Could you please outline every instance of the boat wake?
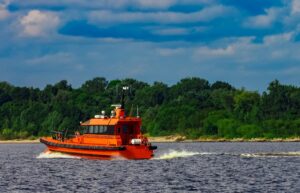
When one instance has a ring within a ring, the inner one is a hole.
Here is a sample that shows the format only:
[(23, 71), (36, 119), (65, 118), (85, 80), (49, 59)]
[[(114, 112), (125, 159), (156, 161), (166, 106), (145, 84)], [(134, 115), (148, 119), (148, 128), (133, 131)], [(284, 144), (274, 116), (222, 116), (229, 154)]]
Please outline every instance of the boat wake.
[(52, 159), (57, 158), (72, 159), (80, 159), (80, 157), (70, 155), (58, 152), (46, 151), (41, 153), (35, 158), (40, 159)]
[(245, 153), (239, 155), (242, 157), (300, 157), (300, 152), (272, 152), (268, 153)]
[(168, 159), (180, 158), (193, 156), (198, 155), (203, 155), (214, 154), (210, 152), (194, 152), (183, 150), (180, 151), (176, 150), (168, 150), (170, 151), (159, 155), (156, 155), (153, 159), (157, 160)]
[(238, 154), (230, 153), (225, 153), (205, 152), (195, 152), (183, 150), (180, 151), (176, 150), (169, 150), (168, 152), (155, 155), (154, 160), (161, 160), (168, 159), (181, 158), (199, 155), (224, 155), (239, 156), (247, 158), (253, 158), (258, 157), (256, 158), (263, 157), (271, 157), (269, 158), (276, 157), (300, 157), (300, 153), (299, 151), (295, 152), (278, 152), (258, 153), (242, 153)]
[[(165, 160), (179, 158), (184, 158), (199, 155), (210, 155), (217, 154), (219, 153), (209, 152), (196, 152), (184, 150), (170, 150), (164, 153), (156, 154), (154, 158), (151, 159), (154, 160)], [(245, 153), (237, 154), (223, 153), (219, 155), (226, 155), (239, 156), (247, 158), (251, 158), (276, 157), (300, 157), (300, 152), (298, 151), (296, 152), (279, 152), (259, 153)], [(60, 158), (65, 159), (80, 159), (80, 157), (59, 152), (53, 152), (48, 150), (39, 154), (36, 158), (39, 159), (58, 159)], [(126, 160), (125, 158), (119, 157), (112, 157), (112, 158), (108, 160)]]

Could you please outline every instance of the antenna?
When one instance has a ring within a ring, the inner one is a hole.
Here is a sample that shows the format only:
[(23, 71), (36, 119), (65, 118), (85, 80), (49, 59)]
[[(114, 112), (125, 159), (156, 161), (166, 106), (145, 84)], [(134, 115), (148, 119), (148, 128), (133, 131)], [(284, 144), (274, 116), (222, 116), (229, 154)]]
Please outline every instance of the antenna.
[(133, 109), (133, 105), (132, 103), (129, 116), (132, 117)]
[(127, 86), (123, 86), (122, 91), (121, 104), (121, 109), (124, 109), (125, 107), (125, 91), (129, 89), (129, 87)]
[(119, 90), (118, 92), (119, 86), (120, 85), (116, 85), (115, 89), (116, 95), (115, 94), (116, 98), (115, 96), (115, 101), (117, 101), (119, 96)]

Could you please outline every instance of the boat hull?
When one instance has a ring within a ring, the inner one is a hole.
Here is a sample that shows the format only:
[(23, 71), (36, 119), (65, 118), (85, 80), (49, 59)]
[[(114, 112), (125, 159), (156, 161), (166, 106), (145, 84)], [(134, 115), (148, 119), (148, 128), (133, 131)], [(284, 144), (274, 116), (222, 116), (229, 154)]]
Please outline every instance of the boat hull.
[(98, 159), (111, 159), (121, 157), (127, 159), (149, 159), (153, 157), (153, 149), (157, 148), (154, 146), (140, 145), (135, 145), (113, 146), (102, 146), (90, 144), (81, 144), (77, 143), (63, 142), (49, 138), (40, 138), (40, 142), (46, 145), (50, 151), (59, 152), (70, 154), (86, 158)]

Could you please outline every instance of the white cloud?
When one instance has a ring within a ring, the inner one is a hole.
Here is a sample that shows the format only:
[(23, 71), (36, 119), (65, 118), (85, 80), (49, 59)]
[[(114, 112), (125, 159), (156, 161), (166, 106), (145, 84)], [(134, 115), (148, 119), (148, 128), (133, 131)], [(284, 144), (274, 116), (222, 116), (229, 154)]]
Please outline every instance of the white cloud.
[(243, 21), (243, 26), (248, 28), (267, 29), (273, 27), (274, 27), (275, 22), (276, 23), (283, 25), (285, 30), (289, 30), (293, 29), (299, 24), (300, 14), (300, 0), (285, 0), (287, 1), (283, 1), (284, 5), (280, 7), (272, 7), (268, 9), (265, 10), (265, 14), (255, 16), (246, 18), (244, 22)]
[(264, 65), (269, 66), (268, 70), (272, 70), (271, 65), (280, 66), (292, 63), (300, 63), (300, 57), (297, 50), (299, 50), (300, 48), (299, 44), (295, 43), (292, 41), (294, 34), (293, 32), (275, 35), (271, 35), (264, 38), (262, 43), (253, 43), (253, 37), (245, 38), (240, 38), (234, 39), (226, 45), (221, 47), (217, 45), (223, 44), (221, 39), (207, 46), (202, 46), (194, 49), (193, 56), (196, 61), (207, 62), (213, 64), (226, 64), (251, 67), (258, 68), (254, 66), (259, 66)]
[(6, 19), (9, 15), (9, 13), (5, 8), (1, 7), (0, 8), (0, 20), (2, 20)]
[(290, 42), (292, 39), (294, 35), (294, 33), (293, 32), (289, 32), (287, 33), (280, 34), (265, 36), (264, 39), (264, 43), (267, 45), (281, 44), (283, 43)]
[(189, 34), (189, 30), (185, 28), (167, 28), (165, 29), (157, 29), (152, 32), (153, 34), (164, 35), (184, 35)]
[(300, 13), (300, 1), (298, 0), (293, 0), (291, 6), (292, 6), (291, 9), (291, 13), (293, 14)]
[(9, 16), (9, 12), (6, 8), (7, 4), (6, 6), (6, 2), (5, 4), (0, 4), (0, 20), (4, 20), (5, 19)]
[(201, 47), (197, 49), (196, 48), (195, 54), (198, 55), (203, 55), (207, 57), (213, 57), (218, 56), (216, 57), (228, 56), (233, 55), (235, 52), (235, 48), (232, 46), (230, 45), (225, 48), (211, 48), (204, 46), (206, 47)]
[(212, 0), (126, 0), (120, 0), (118, 1), (126, 2), (127, 5), (133, 5), (140, 8), (158, 8), (163, 9), (168, 8), (174, 5), (205, 5), (214, 3), (214, 1)]
[(168, 12), (170, 11), (162, 12), (123, 12), (101, 11), (93, 11), (90, 15), (90, 21), (97, 23), (133, 23), (137, 22), (146, 23), (182, 23), (203, 22), (207, 22), (219, 17), (225, 17), (231, 14), (231, 17), (236, 11), (234, 8), (220, 5), (213, 6), (207, 7), (197, 12), (188, 13), (174, 12)]
[(25, 62), (29, 64), (30, 65), (40, 65), (48, 63), (56, 63), (56, 61), (60, 61), (60, 63), (65, 63), (63, 64), (70, 63), (70, 60), (71, 62), (73, 58), (72, 54), (64, 52), (58, 52), (60, 53), (49, 54), (33, 58), (30, 59)]
[(135, 4), (139, 7), (156, 8), (165, 8), (170, 6), (174, 4), (175, 2), (176, 4), (176, 0), (140, 0), (136, 1), (132, 1), (131, 3)]
[(22, 35), (27, 36), (44, 36), (55, 31), (60, 22), (60, 20), (56, 13), (50, 12), (44, 12), (37, 10), (30, 10), (27, 15), (22, 17), (19, 21), (21, 25), (23, 28)]
[(247, 18), (245, 22), (244, 21), (244, 26), (251, 28), (267, 28), (271, 27), (274, 23), (274, 22), (278, 21), (281, 16), (282, 16), (283, 10), (282, 8), (270, 8), (265, 10), (266, 14), (255, 16)]
[(164, 56), (172, 56), (184, 53), (185, 49), (181, 48), (158, 48), (157, 51), (159, 55)]

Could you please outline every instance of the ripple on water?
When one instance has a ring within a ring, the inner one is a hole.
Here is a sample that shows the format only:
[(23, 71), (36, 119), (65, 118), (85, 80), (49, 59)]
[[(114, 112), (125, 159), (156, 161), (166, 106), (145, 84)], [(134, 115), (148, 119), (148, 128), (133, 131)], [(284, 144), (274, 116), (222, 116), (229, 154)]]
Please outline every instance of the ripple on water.
[[(154, 159), (148, 160), (113, 160), (115, 161), (79, 159), (75, 156), (58, 153), (40, 153), (46, 148), (42, 144), (0, 144), (0, 193), (13, 192), (117, 192), (211, 192), (223, 192), (299, 192), (300, 160), (299, 152), (300, 148), (300, 143), (159, 143)], [(245, 152), (251, 155), (270, 156), (260, 152), (271, 152), (271, 157), (263, 159), (244, 159)], [(273, 158), (274, 155), (284, 157), (280, 159)], [(280, 154), (273, 152), (281, 152)]]

